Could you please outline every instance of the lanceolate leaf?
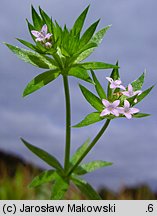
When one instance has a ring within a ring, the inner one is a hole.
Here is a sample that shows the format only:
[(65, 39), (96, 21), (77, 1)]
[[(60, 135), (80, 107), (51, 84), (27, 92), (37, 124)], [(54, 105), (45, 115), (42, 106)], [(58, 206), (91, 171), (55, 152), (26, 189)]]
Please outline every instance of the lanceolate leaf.
[(56, 22), (58, 21), (55, 21), (55, 25), (53, 26), (53, 30), (55, 41), (57, 41), (57, 44), (60, 46), (62, 39), (62, 29), (58, 23)]
[(139, 95), (137, 97), (137, 103), (134, 103), (134, 105), (138, 103), (144, 99), (150, 92), (153, 88), (154, 86), (153, 84), (153, 86), (144, 91)]
[[(110, 27), (111, 26), (108, 26), (104, 28), (99, 31), (93, 36), (89, 42), (90, 43), (94, 43), (92, 42), (96, 43), (97, 46), (100, 44), (106, 32)], [(89, 56), (95, 49), (95, 47), (91, 48), (81, 53), (78, 57), (76, 61), (76, 62), (80, 62)]]
[(100, 20), (97, 21), (90, 26), (85, 32), (81, 38), (80, 43), (80, 47), (81, 47), (87, 44), (92, 37)]
[(35, 30), (34, 26), (26, 19), (27, 25), (28, 25), (28, 29), (33, 40), (35, 41), (35, 38), (31, 32), (33, 30)]
[(112, 163), (110, 162), (103, 161), (97, 160), (99, 161), (94, 161), (84, 164), (80, 165), (79, 167), (75, 169), (74, 173), (78, 175), (83, 175), (101, 168), (112, 165)]
[(30, 188), (36, 187), (46, 183), (51, 182), (55, 180), (55, 171), (53, 170), (48, 170), (41, 173), (41, 174), (35, 177), (29, 185)]
[(101, 200), (101, 198), (98, 193), (94, 190), (90, 184), (83, 180), (77, 177), (73, 176), (72, 179), (73, 183), (79, 188), (82, 193), (86, 195), (88, 199), (93, 200)]
[(141, 118), (150, 116), (152, 114), (141, 113), (137, 113), (132, 116), (135, 118)]
[(95, 88), (97, 92), (101, 99), (106, 99), (106, 94), (103, 88), (97, 78), (93, 70), (91, 70), (92, 76), (95, 83)]
[(37, 76), (32, 80), (30, 81), (24, 90), (23, 95), (24, 96), (26, 96), (34, 92), (51, 82), (56, 79), (59, 75), (60, 74), (58, 70), (49, 70), (51, 71), (47, 71)]
[(89, 125), (100, 121), (104, 119), (101, 117), (100, 118), (100, 113), (98, 112), (94, 112), (89, 114), (81, 121), (81, 122), (73, 126), (74, 127), (81, 127), (88, 126)]
[(59, 200), (64, 199), (64, 196), (68, 189), (69, 185), (68, 181), (65, 178), (61, 177), (56, 171), (55, 176), (56, 174), (55, 178), (55, 182), (52, 187), (51, 199), (54, 200)]
[(8, 48), (14, 53), (22, 60), (33, 65), (41, 68), (50, 69), (54, 69), (57, 67), (54, 64), (52, 59), (43, 55), (40, 54), (36, 52), (30, 51), (22, 48), (16, 47), (18, 46), (13, 46), (9, 44), (5, 43)]
[(73, 155), (70, 161), (72, 165), (73, 164), (74, 165), (82, 155), (83, 155), (87, 148), (89, 144), (90, 140), (89, 137), (76, 151)]
[(91, 69), (96, 70), (101, 69), (105, 69), (118, 68), (116, 65), (114, 65), (102, 62), (88, 62), (80, 64), (86, 69), (90, 70)]
[(134, 91), (140, 90), (142, 88), (144, 81), (145, 77), (145, 73), (143, 73), (138, 79), (131, 83), (132, 86)]
[(78, 59), (80, 58), (78, 56), (80, 56), (82, 52), (83, 54), (84, 52), (92, 49), (93, 48), (97, 47), (97, 44), (92, 42), (91, 42), (87, 44), (81, 49), (77, 51), (79, 52), (76, 53), (76, 55), (74, 55), (74, 58), (78, 57), (78, 58), (74, 61), (79, 62)]
[(86, 88), (84, 86), (80, 85), (79, 85), (82, 92), (87, 101), (93, 106), (96, 110), (101, 111), (103, 110), (103, 106), (100, 99)]
[(112, 25), (109, 25), (104, 28), (100, 30), (96, 33), (95, 34), (90, 41), (90, 42), (94, 42), (95, 43), (98, 45), (100, 44), (103, 38), (107, 31), (111, 26)]
[(53, 23), (49, 16), (39, 7), (40, 14), (43, 19), (45, 24), (48, 26), (48, 29), (51, 33), (52, 31)]
[(72, 34), (75, 35), (80, 34), (81, 31), (86, 17), (89, 7), (89, 5), (81, 14), (77, 19), (74, 24), (73, 28), (72, 29)]
[(34, 26), (36, 30), (41, 30), (41, 28), (43, 24), (42, 20), (38, 14), (35, 10), (33, 6), (32, 7), (32, 18)]
[(18, 41), (27, 47), (35, 51), (39, 51), (39, 52), (41, 51), (36, 49), (38, 48), (34, 45), (24, 40), (17, 38)]
[(114, 80), (118, 80), (120, 78), (119, 73), (118, 67), (119, 69), (118, 60), (116, 63), (117, 68), (114, 68), (111, 74), (111, 78)]
[(69, 70), (68, 75), (76, 77), (81, 79), (87, 82), (93, 83), (93, 82), (88, 73), (87, 70), (80, 66), (77, 66), (73, 67)]
[(21, 139), (23, 143), (24, 143), (27, 148), (40, 158), (48, 164), (53, 167), (62, 172), (63, 170), (62, 166), (61, 165), (56, 158), (45, 151), (41, 149), (30, 144), (22, 138)]

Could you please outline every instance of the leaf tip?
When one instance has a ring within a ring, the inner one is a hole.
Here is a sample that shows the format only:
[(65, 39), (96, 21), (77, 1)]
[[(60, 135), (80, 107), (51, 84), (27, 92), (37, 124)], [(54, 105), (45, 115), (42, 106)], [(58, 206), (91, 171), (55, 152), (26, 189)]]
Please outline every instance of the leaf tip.
[(9, 44), (5, 42), (2, 43), (7, 46), (9, 49)]
[(24, 144), (25, 142), (25, 141), (21, 136), (20, 139)]
[(29, 94), (26, 90), (25, 88), (22, 95), (23, 98), (27, 96)]

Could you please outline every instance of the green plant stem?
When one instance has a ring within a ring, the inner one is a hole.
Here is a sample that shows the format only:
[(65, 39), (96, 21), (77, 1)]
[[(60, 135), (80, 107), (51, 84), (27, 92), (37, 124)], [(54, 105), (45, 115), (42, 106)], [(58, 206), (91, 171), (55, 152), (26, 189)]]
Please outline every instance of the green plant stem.
[(65, 172), (67, 172), (69, 168), (70, 154), (71, 137), (71, 117), (70, 100), (70, 94), (69, 90), (68, 77), (65, 75), (63, 75), (64, 89), (65, 95), (66, 111), (66, 135), (65, 150), (64, 167)]
[(107, 128), (110, 122), (110, 121), (108, 118), (105, 123), (101, 129), (90, 144), (86, 150), (74, 165), (70, 170), (68, 174), (69, 175), (71, 175), (73, 172), (77, 167), (80, 163), (85, 157), (94, 146), (103, 134)]

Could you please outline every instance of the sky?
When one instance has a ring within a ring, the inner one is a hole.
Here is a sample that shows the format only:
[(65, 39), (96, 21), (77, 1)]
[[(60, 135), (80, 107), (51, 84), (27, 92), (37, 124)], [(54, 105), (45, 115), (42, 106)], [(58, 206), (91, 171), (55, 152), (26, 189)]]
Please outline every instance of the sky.
[[(85, 28), (98, 19), (101, 18), (98, 30), (107, 25), (112, 24), (103, 41), (99, 48), (87, 59), (90, 61), (102, 61), (114, 64), (119, 59), (121, 79), (125, 85), (139, 77), (147, 69), (146, 80), (143, 89), (146, 89), (157, 82), (157, 29), (156, 25), (157, 15), (156, 10), (157, 6), (157, 2), (154, 0), (145, 1), (141, 0), (121, 0), (117, 1), (113, 0), (86, 1), (60, 0), (31, 0), (24, 1), (16, 0), (12, 1), (6, 0), (1, 0), (0, 15), (0, 76), (0, 149), (17, 155), (28, 161), (45, 168), (50, 168), (30, 152), (26, 148), (21, 142), (19, 138), (22, 137), (31, 143), (48, 151), (55, 155), (62, 163), (64, 155), (65, 123), (65, 106), (64, 95), (61, 76), (56, 80), (42, 89), (25, 98), (22, 98), (22, 92), (28, 82), (34, 77), (44, 71), (21, 61), (6, 48), (2, 42), (6, 42), (15, 45), (22, 46), (17, 42), (16, 38), (20, 38), (32, 42), (27, 27), (25, 19), (31, 20), (31, 3), (37, 10), (39, 5), (55, 20), (56, 19), (62, 26), (66, 23), (70, 29), (79, 14), (90, 4), (90, 9), (86, 21)], [(157, 159), (156, 155), (157, 149), (157, 113), (156, 86), (149, 96), (137, 106), (143, 112), (152, 114), (149, 118), (126, 120), (128, 119), (118, 119), (112, 122), (106, 132), (85, 160), (85, 162), (98, 159), (113, 162), (113, 165), (87, 175), (85, 178), (93, 185), (97, 188), (101, 186), (106, 186), (114, 190), (126, 185), (133, 185), (143, 183), (148, 183), (157, 188)], [(92, 89), (90, 85), (74, 78), (70, 78), (70, 86), (72, 114), (72, 124), (76, 124), (85, 116), (94, 110), (84, 99), (78, 87), (78, 82)], [(72, 154), (89, 136), (92, 140), (94, 134), (101, 128), (102, 122), (80, 129), (72, 129)], [(103, 86), (107, 87), (107, 81), (105, 77), (110, 75), (111, 70), (104, 70), (96, 72), (99, 79)]]

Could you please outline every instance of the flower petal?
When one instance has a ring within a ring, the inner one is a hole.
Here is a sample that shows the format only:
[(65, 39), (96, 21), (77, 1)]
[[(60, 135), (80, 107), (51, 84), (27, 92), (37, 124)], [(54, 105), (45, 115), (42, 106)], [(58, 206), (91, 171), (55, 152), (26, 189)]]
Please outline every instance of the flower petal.
[(105, 109), (101, 112), (100, 116), (102, 117), (111, 113), (110, 112), (108, 109)]
[(128, 97), (130, 97), (130, 95), (128, 91), (124, 91), (123, 93), (122, 91), (122, 94)]
[(126, 89), (123, 85), (119, 85), (119, 88), (123, 90), (127, 90)]
[(52, 35), (53, 34), (49, 33), (47, 35), (46, 33), (45, 39), (48, 39), (49, 40)]
[(130, 112), (131, 114), (138, 113), (140, 110), (136, 108), (130, 108)]
[(118, 112), (122, 114), (124, 113), (124, 108), (122, 107), (117, 107)]
[(140, 90), (136, 91), (134, 93), (135, 95), (138, 94), (139, 95), (143, 92)]
[(117, 87), (118, 86), (114, 84), (116, 83), (112, 82), (110, 85), (111, 90), (112, 89), (116, 89)]
[(118, 117), (119, 115), (119, 113), (117, 109), (114, 109), (110, 111), (112, 114)]
[(120, 100), (117, 100), (112, 103), (113, 107), (115, 107), (115, 108), (120, 104)]
[(120, 80), (116, 80), (113, 82), (117, 85), (119, 85), (123, 82)]
[(113, 79), (109, 77), (106, 77), (106, 78), (110, 83), (113, 82)]
[(125, 100), (124, 103), (124, 107), (126, 108), (130, 108), (130, 104), (129, 101)]
[(43, 41), (44, 43), (44, 38), (40, 37), (38, 37), (34, 40), (37, 42), (40, 41), (38, 42), (42, 42)]
[(105, 107), (107, 107), (111, 105), (111, 104), (108, 100), (104, 99), (102, 99), (102, 102)]
[(47, 26), (48, 25), (44, 24), (41, 30), (41, 34), (42, 32), (45, 37), (47, 33)]
[(31, 33), (36, 37), (40, 37), (41, 35), (41, 33), (35, 30), (32, 30)]
[(128, 92), (133, 92), (133, 88), (131, 84), (129, 84), (128, 87)]
[(124, 113), (124, 115), (125, 115), (127, 119), (131, 119), (132, 117), (133, 116), (129, 113)]

